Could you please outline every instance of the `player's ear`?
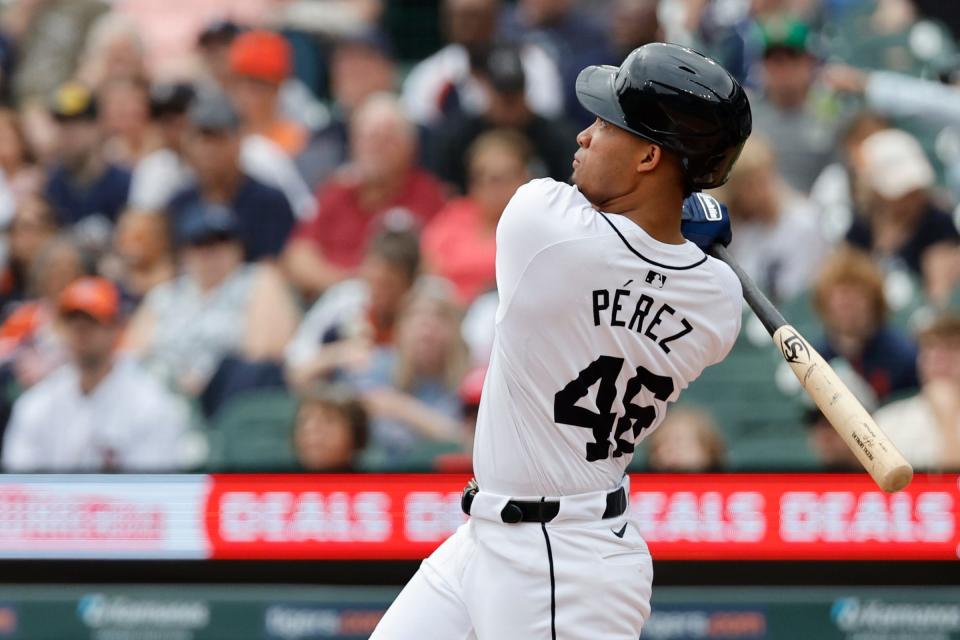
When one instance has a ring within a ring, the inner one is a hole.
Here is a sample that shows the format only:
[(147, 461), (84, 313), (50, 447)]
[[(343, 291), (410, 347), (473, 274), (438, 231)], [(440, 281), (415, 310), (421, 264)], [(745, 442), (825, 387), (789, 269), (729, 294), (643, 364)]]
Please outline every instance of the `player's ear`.
[(636, 169), (638, 173), (648, 173), (654, 170), (661, 162), (663, 155), (661, 147), (655, 143), (644, 142), (643, 146), (640, 150)]

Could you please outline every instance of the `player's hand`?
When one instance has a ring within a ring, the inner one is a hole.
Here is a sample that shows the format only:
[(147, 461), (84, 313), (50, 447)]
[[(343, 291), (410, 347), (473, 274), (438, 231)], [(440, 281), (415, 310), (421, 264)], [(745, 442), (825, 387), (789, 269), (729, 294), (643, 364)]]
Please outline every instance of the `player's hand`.
[(684, 200), (681, 219), (681, 232), (684, 237), (697, 245), (706, 252), (715, 244), (728, 245), (732, 238), (732, 234), (729, 216), (726, 206), (721, 203), (711, 196), (701, 193), (695, 193)]

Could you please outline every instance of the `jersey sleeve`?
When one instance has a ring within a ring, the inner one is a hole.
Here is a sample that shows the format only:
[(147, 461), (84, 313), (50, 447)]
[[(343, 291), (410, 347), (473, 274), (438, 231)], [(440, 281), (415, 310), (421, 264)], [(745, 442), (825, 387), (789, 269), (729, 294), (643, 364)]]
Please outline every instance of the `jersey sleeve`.
[[(528, 265), (543, 250), (558, 243), (603, 233), (609, 233), (609, 227), (602, 229), (597, 226), (599, 216), (586, 199), (576, 188), (547, 178), (534, 180), (520, 187), (508, 204), (498, 224), (496, 235), (497, 253), (496, 263), (497, 283), (500, 300), (499, 320), (508, 308), (516, 287)], [(562, 277), (561, 272), (565, 265), (557, 264), (558, 277)]]

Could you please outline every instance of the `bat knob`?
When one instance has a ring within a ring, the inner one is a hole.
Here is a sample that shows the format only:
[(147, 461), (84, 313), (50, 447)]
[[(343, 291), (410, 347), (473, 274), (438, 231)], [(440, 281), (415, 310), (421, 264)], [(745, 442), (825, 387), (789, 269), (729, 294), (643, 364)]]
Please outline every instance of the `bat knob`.
[(880, 487), (887, 493), (893, 493), (904, 489), (911, 481), (913, 477), (913, 468), (907, 463), (902, 463), (888, 470), (879, 483)]

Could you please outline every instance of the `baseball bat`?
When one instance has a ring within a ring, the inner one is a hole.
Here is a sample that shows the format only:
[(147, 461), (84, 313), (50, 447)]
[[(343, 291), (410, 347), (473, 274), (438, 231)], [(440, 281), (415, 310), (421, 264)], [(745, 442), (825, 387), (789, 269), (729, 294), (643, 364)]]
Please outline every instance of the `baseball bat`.
[(710, 253), (732, 268), (742, 284), (744, 298), (755, 313), (808, 394), (880, 488), (889, 493), (899, 491), (908, 485), (913, 475), (913, 469), (831, 367), (798, 331), (790, 325), (722, 245), (714, 245)]

